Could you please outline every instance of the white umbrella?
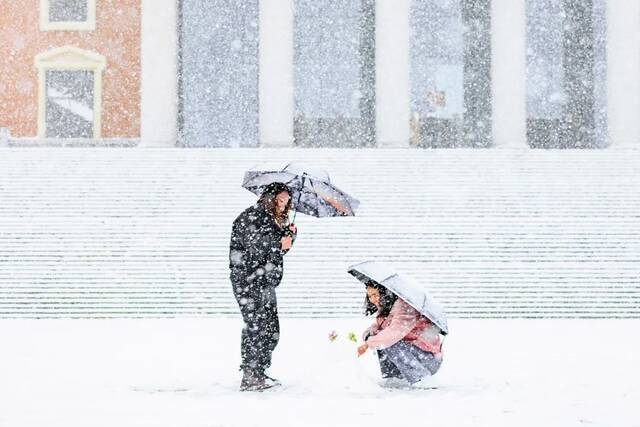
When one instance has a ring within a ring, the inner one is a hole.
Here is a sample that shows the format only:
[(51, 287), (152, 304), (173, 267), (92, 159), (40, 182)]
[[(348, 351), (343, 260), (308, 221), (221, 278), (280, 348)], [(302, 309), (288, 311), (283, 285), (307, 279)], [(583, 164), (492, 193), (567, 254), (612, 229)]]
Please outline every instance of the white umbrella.
[(353, 216), (359, 205), (359, 201), (336, 187), (331, 181), (328, 173), (321, 170), (313, 170), (299, 164), (292, 163), (284, 166), (265, 166), (252, 168), (245, 173), (242, 186), (257, 195), (261, 195), (265, 187), (274, 182), (279, 182), (288, 186), (292, 193), (293, 207), (295, 211), (318, 217)]
[(430, 296), (426, 290), (412, 278), (404, 274), (397, 272), (396, 269), (389, 265), (378, 261), (366, 261), (349, 267), (348, 272), (362, 282), (365, 283), (372, 281), (387, 288), (426, 317), (437, 326), (439, 327), (444, 335), (448, 335), (448, 328), (446, 316), (443, 308), (434, 298)]

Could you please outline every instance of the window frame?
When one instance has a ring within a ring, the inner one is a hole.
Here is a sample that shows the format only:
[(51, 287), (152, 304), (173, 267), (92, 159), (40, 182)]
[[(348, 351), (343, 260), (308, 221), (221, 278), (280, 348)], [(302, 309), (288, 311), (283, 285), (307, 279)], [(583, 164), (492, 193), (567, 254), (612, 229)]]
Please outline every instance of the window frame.
[(97, 53), (69, 46), (59, 48), (55, 48), (39, 54), (35, 58), (35, 65), (38, 70), (39, 89), (38, 92), (38, 138), (46, 138), (46, 77), (47, 71), (67, 70), (84, 71), (92, 71), (94, 75), (93, 100), (93, 139), (101, 138), (102, 97), (102, 73), (106, 66), (106, 61), (105, 57)]
[(96, 0), (85, 0), (87, 4), (87, 21), (69, 21), (53, 22), (49, 20), (50, 2), (52, 0), (40, 0), (40, 29), (43, 31), (93, 31), (96, 27)]

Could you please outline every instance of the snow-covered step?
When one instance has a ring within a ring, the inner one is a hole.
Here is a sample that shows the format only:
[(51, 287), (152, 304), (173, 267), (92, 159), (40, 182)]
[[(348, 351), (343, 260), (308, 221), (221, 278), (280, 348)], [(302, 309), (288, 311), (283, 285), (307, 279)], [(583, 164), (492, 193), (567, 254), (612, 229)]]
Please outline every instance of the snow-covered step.
[(336, 184), (363, 201), (357, 217), (323, 220), (299, 216), (300, 238), (287, 260), (285, 279), (278, 293), (284, 316), (341, 316), (361, 313), (363, 288), (344, 272), (348, 264), (372, 257), (391, 260), (411, 275), (418, 276), (454, 317), (640, 317), (640, 181), (637, 173), (640, 151), (626, 150), (571, 151), (513, 150), (309, 150), (68, 149), (6, 149), (0, 151), (0, 317), (139, 317), (237, 315), (228, 280), (227, 249), (231, 220), (256, 198), (239, 187), (243, 171), (263, 161), (300, 161), (329, 170)]

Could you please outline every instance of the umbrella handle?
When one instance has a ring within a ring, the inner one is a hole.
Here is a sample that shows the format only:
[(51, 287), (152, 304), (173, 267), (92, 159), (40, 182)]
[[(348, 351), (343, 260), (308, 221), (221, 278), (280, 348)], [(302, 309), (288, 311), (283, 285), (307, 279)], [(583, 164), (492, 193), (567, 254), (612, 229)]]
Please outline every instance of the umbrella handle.
[[(296, 203), (296, 207), (299, 204), (302, 192), (303, 191), (306, 177), (306, 173), (303, 173), (302, 178), (302, 183), (300, 191), (298, 195), (298, 199)], [(292, 224), (294, 224), (297, 213), (297, 209), (294, 209), (294, 216), (292, 222)]]

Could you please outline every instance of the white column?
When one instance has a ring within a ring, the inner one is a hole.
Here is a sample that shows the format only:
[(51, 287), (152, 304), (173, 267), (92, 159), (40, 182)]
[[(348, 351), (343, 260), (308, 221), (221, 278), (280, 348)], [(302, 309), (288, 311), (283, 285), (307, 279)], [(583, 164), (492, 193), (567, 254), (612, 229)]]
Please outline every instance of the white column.
[(379, 147), (409, 147), (410, 93), (410, 22), (409, 18), (410, 8), (410, 0), (376, 0), (376, 19), (376, 139)]
[(294, 0), (260, 0), (259, 43), (259, 100), (260, 144), (265, 147), (288, 147), (293, 145), (294, 92), (293, 73), (293, 54)]
[(526, 8), (525, 0), (492, 0), (492, 20), (491, 24), (492, 64), (491, 72), (492, 86), (492, 112), (493, 140), (495, 147), (506, 148), (522, 148), (527, 147), (526, 134)]
[(608, 117), (609, 139), (612, 147), (633, 146), (640, 148), (640, 2), (636, 0), (607, 0), (607, 59)]
[(142, 0), (141, 7), (141, 146), (152, 146), (171, 147), (175, 146), (177, 137), (177, 106), (178, 96), (177, 92), (178, 82), (177, 63), (178, 55), (177, 32), (177, 0)]

